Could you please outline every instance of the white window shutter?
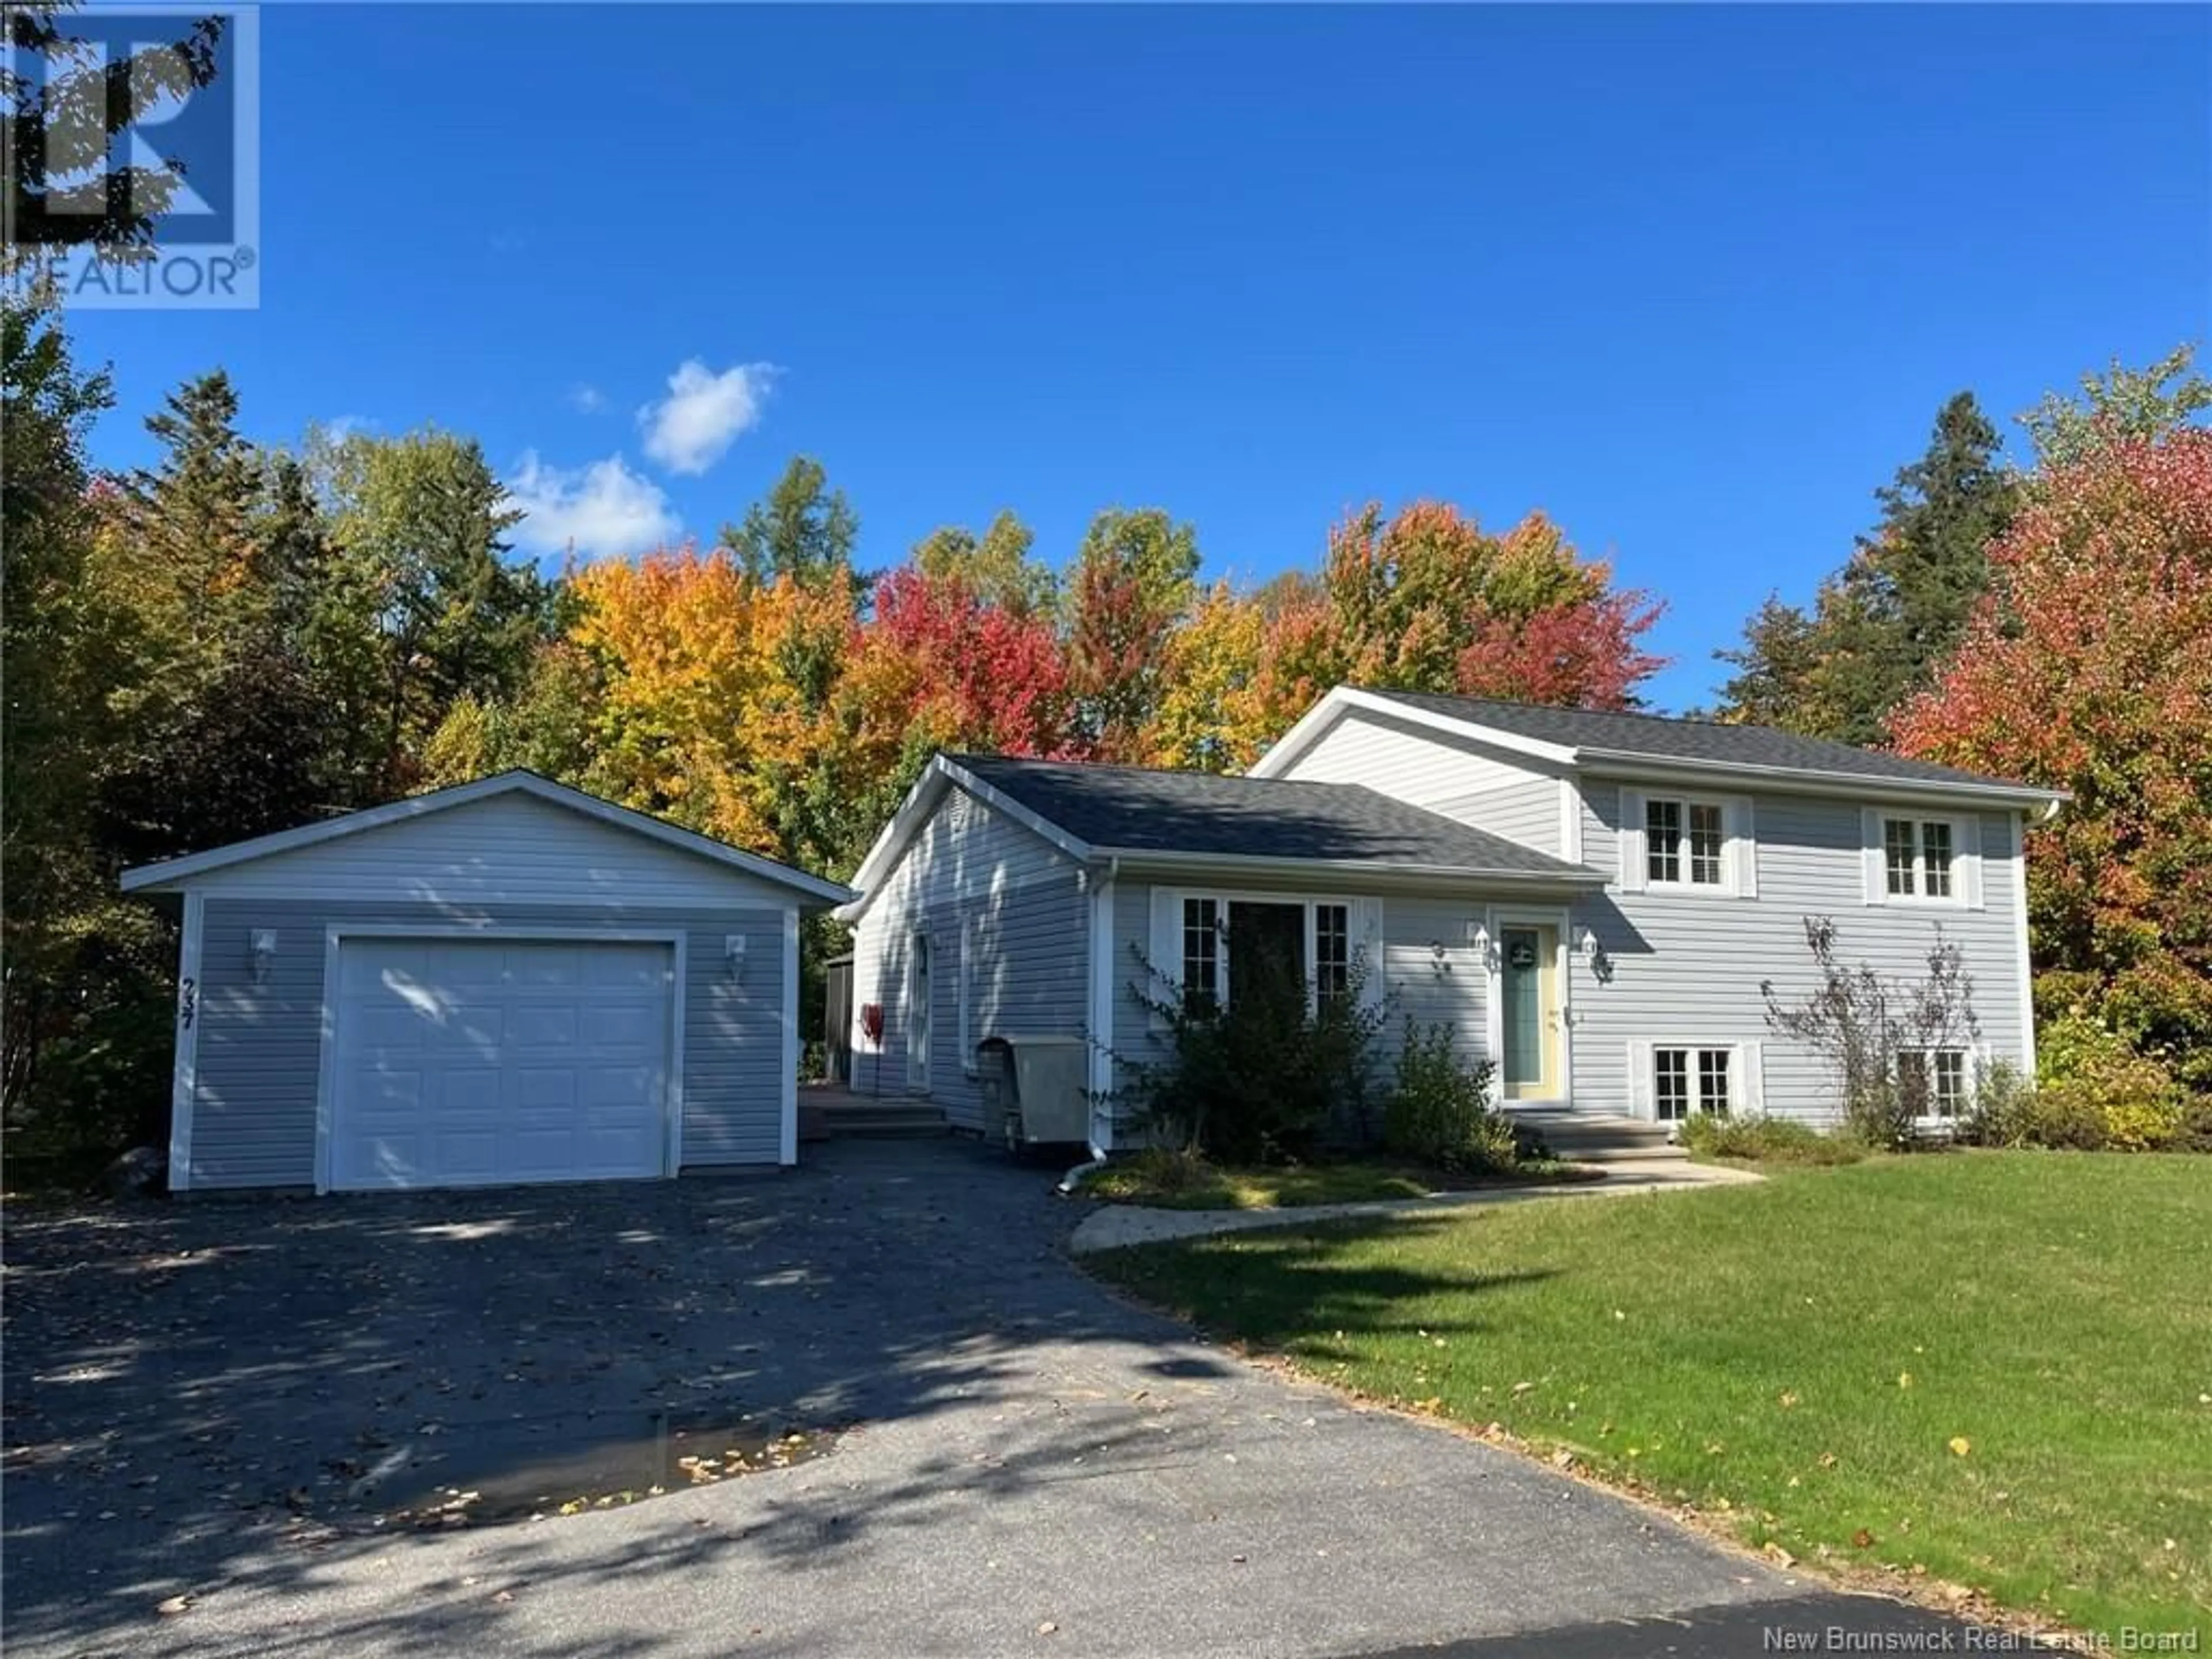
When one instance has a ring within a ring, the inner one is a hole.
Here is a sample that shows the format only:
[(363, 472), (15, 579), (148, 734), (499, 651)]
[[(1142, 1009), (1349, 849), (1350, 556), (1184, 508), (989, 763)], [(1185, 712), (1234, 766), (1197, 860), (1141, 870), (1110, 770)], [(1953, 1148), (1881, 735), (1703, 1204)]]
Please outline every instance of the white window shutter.
[(1623, 892), (1641, 892), (1645, 889), (1646, 865), (1644, 801), (1641, 793), (1624, 787), (1620, 790), (1620, 825), (1616, 839), (1620, 860), (1620, 886)]
[[(1153, 1000), (1170, 1000), (1182, 975), (1182, 894), (1175, 890), (1156, 887), (1151, 892), (1148, 959), (1152, 971), (1145, 988), (1147, 998)], [(1166, 1030), (1166, 1021), (1155, 1012), (1149, 1019), (1154, 1031)]]
[(1755, 807), (1752, 798), (1734, 798), (1726, 804), (1730, 860), (1733, 866), (1733, 890), (1739, 896), (1754, 898), (1758, 896), (1758, 870)]
[(1862, 821), (1863, 861), (1864, 902), (1869, 905), (1881, 905), (1886, 903), (1887, 891), (1883, 815), (1878, 808), (1863, 808)]
[(1363, 952), (1365, 975), (1361, 999), (1363, 1006), (1370, 1009), (1380, 1006), (1387, 991), (1384, 968), (1384, 902), (1379, 897), (1357, 899), (1348, 916), (1354, 949)]
[(1978, 910), (1986, 908), (1984, 886), (1983, 822), (1979, 813), (1969, 814), (1960, 823), (1959, 870), (1959, 885), (1962, 902), (1970, 908)]
[(1627, 1099), (1632, 1115), (1646, 1118), (1656, 1116), (1653, 1089), (1653, 1045), (1647, 1041), (1632, 1040), (1627, 1044)]
[(1737, 1074), (1733, 1091), (1737, 1109), (1746, 1115), (1761, 1115), (1765, 1110), (1763, 1063), (1763, 1044), (1757, 1039), (1737, 1044), (1735, 1058)]

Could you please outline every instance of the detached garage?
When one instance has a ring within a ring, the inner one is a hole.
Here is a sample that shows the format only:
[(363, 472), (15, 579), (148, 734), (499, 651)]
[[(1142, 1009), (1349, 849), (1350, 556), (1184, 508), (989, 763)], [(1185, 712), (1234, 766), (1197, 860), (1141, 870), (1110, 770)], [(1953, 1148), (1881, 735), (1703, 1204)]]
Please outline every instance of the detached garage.
[(515, 772), (126, 872), (125, 891), (180, 895), (183, 904), (170, 1160), (173, 1190), (264, 1188), (349, 1191), (670, 1176), (684, 1168), (795, 1163), (799, 915), (849, 900), (849, 890), (525, 772)]

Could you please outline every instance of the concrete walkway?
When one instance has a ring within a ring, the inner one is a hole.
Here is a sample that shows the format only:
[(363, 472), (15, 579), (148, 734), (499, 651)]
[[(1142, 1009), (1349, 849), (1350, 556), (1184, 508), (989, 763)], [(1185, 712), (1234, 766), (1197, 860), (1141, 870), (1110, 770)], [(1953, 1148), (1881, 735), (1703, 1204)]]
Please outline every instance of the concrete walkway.
[(1220, 1232), (1307, 1224), (1337, 1218), (1430, 1214), (1459, 1208), (1543, 1200), (1686, 1190), (1758, 1182), (1764, 1178), (1751, 1171), (1671, 1158), (1608, 1162), (1603, 1181), (1495, 1187), (1423, 1199), (1376, 1200), (1261, 1210), (1179, 1210), (1133, 1206), (1109, 1206), (1085, 1219), (1070, 1237), (1069, 1249), (1077, 1255)]

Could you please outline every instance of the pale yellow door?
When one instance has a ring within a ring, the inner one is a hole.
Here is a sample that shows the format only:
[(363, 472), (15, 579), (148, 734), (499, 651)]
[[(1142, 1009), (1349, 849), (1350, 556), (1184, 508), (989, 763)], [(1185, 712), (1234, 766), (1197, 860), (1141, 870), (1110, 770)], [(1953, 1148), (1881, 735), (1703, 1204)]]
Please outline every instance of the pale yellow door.
[(1562, 1071), (1558, 1051), (1560, 1002), (1557, 982), (1558, 933), (1555, 927), (1540, 924), (1507, 924), (1499, 933), (1502, 1052), (1498, 1061), (1502, 1097), (1508, 1100), (1540, 1100), (1558, 1097)]

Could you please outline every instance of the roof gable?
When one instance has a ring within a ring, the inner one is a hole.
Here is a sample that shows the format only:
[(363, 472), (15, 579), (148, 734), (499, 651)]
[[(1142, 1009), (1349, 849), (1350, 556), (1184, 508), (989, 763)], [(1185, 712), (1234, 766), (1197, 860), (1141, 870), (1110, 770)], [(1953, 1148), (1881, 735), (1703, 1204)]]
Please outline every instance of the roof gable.
[[(841, 885), (526, 771), (517, 770), (125, 872), (120, 882), (125, 891), (174, 890), (217, 882), (257, 886), (296, 875), (304, 879), (331, 860), (313, 856), (319, 849), (349, 854), (380, 847), (399, 855), (420, 835), (440, 846), (416, 883), (428, 892), (434, 877), (464, 888), (495, 886), (504, 865), (528, 866), (533, 842), (574, 826), (566, 856), (591, 864), (594, 848), (604, 867), (617, 861), (604, 855), (616, 849), (636, 856), (649, 848), (663, 868), (709, 866), (765, 884), (781, 898), (826, 905), (842, 902), (852, 896)], [(475, 853), (445, 848), (465, 819), (496, 816), (499, 838)], [(577, 898), (593, 897), (593, 871), (586, 867)]]
[(1312, 739), (1350, 709), (1392, 712), (1438, 723), (1468, 736), (1583, 768), (1637, 766), (1711, 769), (1821, 781), (2010, 796), (2025, 804), (2063, 801), (2063, 793), (1772, 728), (1626, 712), (1590, 710), (1449, 695), (1340, 686), (1330, 692), (1255, 769), (1263, 774), (1285, 769)]

